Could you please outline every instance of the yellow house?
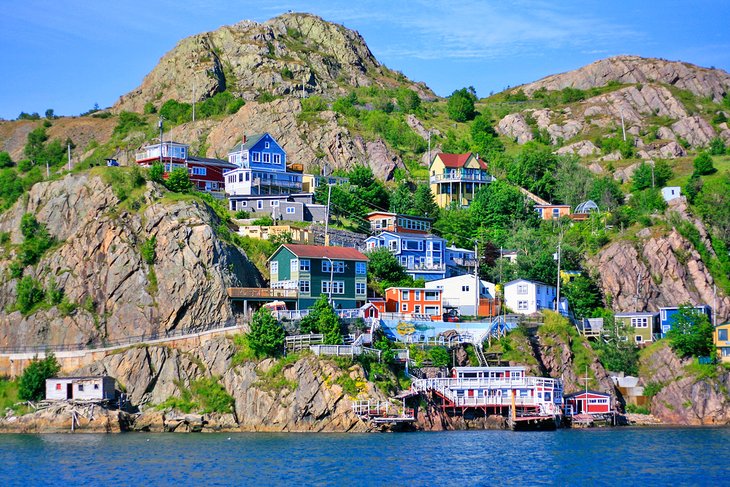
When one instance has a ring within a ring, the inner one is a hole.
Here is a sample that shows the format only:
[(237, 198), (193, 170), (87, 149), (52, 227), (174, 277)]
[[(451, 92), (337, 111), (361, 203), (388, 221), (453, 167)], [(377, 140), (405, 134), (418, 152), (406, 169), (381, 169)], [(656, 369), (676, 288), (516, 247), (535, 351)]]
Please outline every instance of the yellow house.
[(730, 363), (730, 322), (726, 322), (715, 327), (713, 337), (713, 341), (716, 347), (718, 359), (719, 359), (724, 363)]
[(277, 236), (282, 238), (285, 234), (289, 234), (292, 243), (314, 245), (314, 234), (307, 228), (299, 228), (286, 225), (266, 226), (250, 225), (252, 226), (239, 226), (239, 234), (243, 236), (264, 240), (268, 240)]
[(472, 153), (455, 154), (437, 153), (429, 168), (431, 190), (439, 207), (443, 208), (449, 206), (453, 203), (463, 207), (469, 206), (479, 188), (492, 182), (493, 178), (487, 173), (487, 164)]

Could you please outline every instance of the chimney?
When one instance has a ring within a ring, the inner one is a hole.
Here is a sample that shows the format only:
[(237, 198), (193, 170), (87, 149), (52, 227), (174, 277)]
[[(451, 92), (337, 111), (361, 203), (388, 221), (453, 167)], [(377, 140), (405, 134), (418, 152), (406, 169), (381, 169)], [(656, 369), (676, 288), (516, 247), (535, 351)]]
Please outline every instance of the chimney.
[(242, 142), (240, 143), (244, 144), (246, 143), (246, 139), (247, 139), (246, 135), (244, 134), (242, 138)]

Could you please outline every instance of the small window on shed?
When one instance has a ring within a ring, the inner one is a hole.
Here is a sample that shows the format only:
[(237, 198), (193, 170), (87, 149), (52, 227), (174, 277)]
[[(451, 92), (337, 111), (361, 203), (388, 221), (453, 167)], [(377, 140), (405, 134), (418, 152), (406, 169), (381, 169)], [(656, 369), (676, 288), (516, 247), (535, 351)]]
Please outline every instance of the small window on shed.
[(94, 384), (94, 389), (97, 390), (99, 389), (99, 384)]
[(62, 386), (61, 388), (61, 383), (57, 383), (56, 386), (56, 390), (61, 390)]
[(83, 391), (84, 389), (84, 385), (82, 384), (78, 384), (78, 391)]

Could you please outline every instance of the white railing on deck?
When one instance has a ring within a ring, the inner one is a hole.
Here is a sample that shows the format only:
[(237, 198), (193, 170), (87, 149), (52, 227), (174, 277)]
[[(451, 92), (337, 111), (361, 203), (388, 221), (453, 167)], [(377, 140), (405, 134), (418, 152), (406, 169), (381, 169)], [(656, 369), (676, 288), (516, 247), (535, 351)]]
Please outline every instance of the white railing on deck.
[(379, 362), (381, 358), (381, 350), (371, 348), (359, 345), (323, 345), (314, 345), (310, 346), (310, 350), (317, 356), (325, 355), (326, 356), (348, 356), (352, 357), (364, 354), (370, 354), (375, 355), (378, 359)]

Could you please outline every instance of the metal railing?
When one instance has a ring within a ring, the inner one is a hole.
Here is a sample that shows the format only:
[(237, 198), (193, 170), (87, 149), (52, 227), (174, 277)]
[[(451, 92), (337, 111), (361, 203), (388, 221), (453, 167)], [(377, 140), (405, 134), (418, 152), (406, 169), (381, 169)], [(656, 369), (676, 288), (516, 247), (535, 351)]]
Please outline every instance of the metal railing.
[(473, 182), (491, 182), (495, 179), (491, 175), (485, 174), (472, 174), (450, 173), (444, 173), (430, 176), (429, 181), (433, 183), (454, 181)]
[(252, 288), (232, 287), (227, 289), (227, 291), (229, 298), (291, 298), (296, 299), (298, 296), (298, 290), (284, 289), (258, 288)]
[(83, 343), (55, 345), (38, 345), (15, 347), (0, 347), (0, 354), (19, 353), (35, 353), (69, 351), (91, 351), (97, 349), (115, 348), (145, 343), (149, 341), (154, 341), (183, 338), (197, 336), (210, 331), (222, 331), (233, 330), (242, 326), (242, 324), (228, 323), (223, 324), (212, 324), (185, 329), (178, 329), (161, 332), (153, 332), (111, 340), (101, 339), (93, 340)]

